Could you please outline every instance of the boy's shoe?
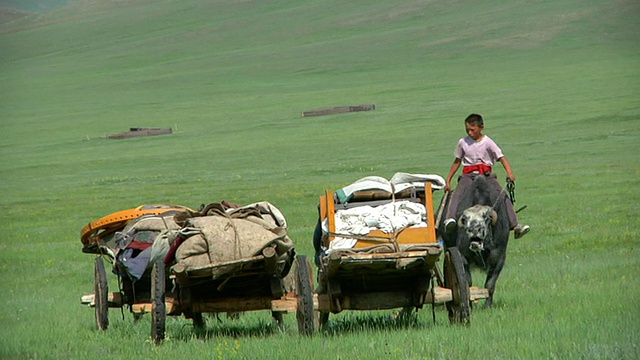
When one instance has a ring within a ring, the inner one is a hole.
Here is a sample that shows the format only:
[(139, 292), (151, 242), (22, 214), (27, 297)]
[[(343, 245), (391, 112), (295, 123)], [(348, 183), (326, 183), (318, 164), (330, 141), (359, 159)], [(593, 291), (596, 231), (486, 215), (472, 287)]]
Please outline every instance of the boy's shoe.
[(517, 225), (514, 229), (514, 238), (517, 239), (518, 239), (529, 233), (530, 229), (531, 228), (527, 225)]
[(444, 226), (446, 234), (447, 233), (453, 233), (457, 224), (456, 220), (452, 218), (449, 218), (444, 221)]

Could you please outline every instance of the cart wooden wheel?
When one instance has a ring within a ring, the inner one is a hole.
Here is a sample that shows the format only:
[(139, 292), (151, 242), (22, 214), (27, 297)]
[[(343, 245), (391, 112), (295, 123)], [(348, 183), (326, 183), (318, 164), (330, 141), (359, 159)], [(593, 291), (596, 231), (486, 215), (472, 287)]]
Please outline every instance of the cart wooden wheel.
[(151, 332), (153, 341), (157, 344), (163, 341), (165, 336), (166, 317), (165, 300), (165, 265), (162, 260), (158, 260), (153, 266), (151, 275), (152, 279), (151, 289), (152, 311), (152, 327)]
[(97, 257), (95, 262), (94, 273), (95, 277), (94, 288), (94, 297), (96, 321), (97, 325), (100, 330), (107, 330), (109, 323), (108, 312), (109, 308), (108, 299), (108, 286), (105, 268), (102, 257)]
[(468, 280), (466, 275), (462, 256), (457, 248), (453, 247), (447, 249), (443, 267), (445, 287), (452, 291), (452, 301), (446, 303), (450, 321), (451, 323), (469, 325), (470, 321), (470, 301)]
[(298, 324), (298, 329), (300, 334), (306, 336), (313, 336), (315, 319), (314, 320), (313, 284), (311, 266), (311, 264), (305, 255), (299, 255), (297, 258), (296, 285), (295, 293), (297, 300), (297, 305), (296, 316)]

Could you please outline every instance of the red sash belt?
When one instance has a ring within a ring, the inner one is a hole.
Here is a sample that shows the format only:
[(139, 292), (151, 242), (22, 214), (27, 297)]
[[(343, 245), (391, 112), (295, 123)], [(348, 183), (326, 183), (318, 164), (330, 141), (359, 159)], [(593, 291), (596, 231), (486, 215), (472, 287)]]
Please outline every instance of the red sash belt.
[(481, 174), (489, 173), (492, 171), (492, 167), (484, 164), (479, 164), (475, 165), (467, 166), (463, 167), (463, 174), (467, 174), (472, 173), (476, 171), (480, 173)]

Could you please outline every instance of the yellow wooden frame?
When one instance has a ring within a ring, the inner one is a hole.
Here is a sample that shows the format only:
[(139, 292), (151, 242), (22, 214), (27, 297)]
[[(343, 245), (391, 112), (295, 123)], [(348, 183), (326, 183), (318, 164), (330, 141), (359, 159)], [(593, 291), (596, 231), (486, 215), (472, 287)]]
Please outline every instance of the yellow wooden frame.
[[(399, 244), (422, 244), (437, 243), (433, 202), (432, 187), (428, 181), (425, 185), (425, 205), (427, 214), (426, 219), (427, 227), (412, 227), (406, 228), (397, 233), (385, 233), (380, 230), (371, 231), (367, 236), (358, 236), (358, 240), (354, 248), (363, 248), (375, 245), (379, 245), (387, 239), (390, 244), (394, 239)], [(320, 196), (320, 211), (321, 219), (327, 219), (329, 235), (324, 245), (328, 248), (330, 242), (334, 240), (336, 236), (335, 229), (335, 198), (333, 190), (327, 190), (324, 195)]]
[(172, 205), (142, 205), (132, 209), (119, 211), (103, 217), (88, 224), (81, 229), (81, 241), (84, 246), (96, 242), (98, 238), (107, 235), (124, 227), (129, 221), (148, 214), (159, 215), (169, 211), (188, 212), (194, 213), (195, 211), (184, 206)]

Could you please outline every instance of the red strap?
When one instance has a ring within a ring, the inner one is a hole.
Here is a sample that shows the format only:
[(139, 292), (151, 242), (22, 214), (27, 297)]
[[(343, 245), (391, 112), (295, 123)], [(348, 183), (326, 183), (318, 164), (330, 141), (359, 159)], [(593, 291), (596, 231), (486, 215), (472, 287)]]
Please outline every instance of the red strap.
[(135, 249), (144, 250), (149, 247), (152, 246), (152, 243), (148, 243), (136, 241), (134, 240), (126, 247)]
[(175, 241), (171, 244), (170, 248), (164, 260), (164, 264), (168, 265), (175, 260), (175, 255), (178, 247), (186, 240), (181, 237), (177, 237)]
[(484, 174), (488, 172), (490, 173), (492, 171), (492, 167), (485, 164), (476, 164), (478, 165), (465, 166), (463, 169), (463, 174), (468, 174), (477, 171), (481, 174)]

